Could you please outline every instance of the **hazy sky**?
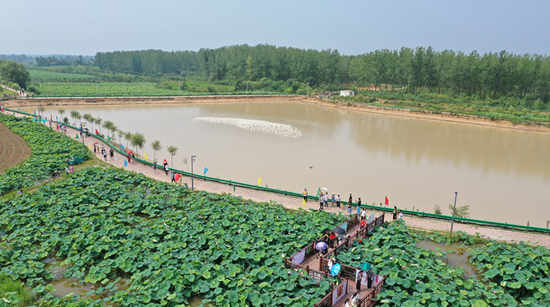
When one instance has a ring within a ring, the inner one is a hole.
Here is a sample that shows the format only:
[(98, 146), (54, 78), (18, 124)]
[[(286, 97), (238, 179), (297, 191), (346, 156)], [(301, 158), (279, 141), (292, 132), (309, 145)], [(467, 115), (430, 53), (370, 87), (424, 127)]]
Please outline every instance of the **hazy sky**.
[(467, 0), (453, 1), (393, 1), (389, 0), (338, 1), (312, 0), (296, 1), (234, 0), (230, 1), (142, 0), (78, 0), (3, 1), (0, 20), (3, 36), (0, 45), (0, 54), (58, 54), (91, 55), (101, 51), (156, 49), (167, 50), (194, 50), (241, 44), (265, 44), (317, 49), (337, 49), (343, 54), (360, 54), (377, 49), (397, 49), (401, 47), (432, 46), (437, 50), (450, 49), (468, 52), (475, 50), (481, 53), (504, 50), (516, 53), (529, 53), (550, 54), (550, 1)]

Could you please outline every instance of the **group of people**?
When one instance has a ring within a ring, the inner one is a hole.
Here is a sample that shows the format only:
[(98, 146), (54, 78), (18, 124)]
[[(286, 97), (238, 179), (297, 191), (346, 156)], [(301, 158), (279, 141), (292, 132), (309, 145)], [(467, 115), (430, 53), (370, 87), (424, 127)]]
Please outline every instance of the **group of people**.
[[(360, 302), (360, 296), (361, 298), (360, 292), (365, 282), (368, 290), (373, 287), (374, 281), (376, 277), (371, 269), (365, 270), (358, 269), (356, 273), (355, 282), (355, 287), (356, 291), (351, 298), (346, 299), (345, 303), (345, 307), (358, 306)], [(331, 256), (327, 264), (328, 266), (329, 272), (331, 272), (334, 265), (337, 264), (336, 258), (333, 256)]]
[(135, 156), (133, 152), (128, 152), (127, 155), (127, 159), (128, 163), (134, 163), (135, 161)]
[(403, 214), (401, 210), (398, 210), (396, 206), (394, 206), (393, 215), (392, 213), (393, 219), (394, 220), (402, 220)]
[[(104, 145), (102, 143), (101, 148), (98, 145), (94, 144), (93, 148), (94, 154), (100, 151), (103, 156), (105, 161), (107, 161), (107, 150), (106, 150)], [(115, 159), (114, 158), (114, 152), (113, 148), (110, 148), (109, 153), (111, 160)]]

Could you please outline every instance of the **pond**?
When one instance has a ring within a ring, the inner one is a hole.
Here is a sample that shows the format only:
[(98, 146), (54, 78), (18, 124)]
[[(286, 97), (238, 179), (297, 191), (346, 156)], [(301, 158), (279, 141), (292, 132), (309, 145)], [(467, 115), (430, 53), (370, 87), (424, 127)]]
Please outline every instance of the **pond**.
[(469, 250), (459, 247), (463, 244), (456, 243), (444, 244), (431, 241), (420, 241), (416, 246), (416, 247), (434, 251), (435, 252), (444, 252), (445, 256), (438, 257), (452, 268), (457, 267), (462, 267), (464, 271), (464, 276), (465, 280), (469, 279), (473, 277), (474, 279), (481, 280), (480, 276), (477, 272), (474, 266), (468, 261)]
[[(95, 106), (64, 107), (67, 114), (74, 110), (112, 121), (123, 131), (142, 132), (146, 137), (146, 146), (138, 152), (153, 159), (154, 153), (150, 145), (155, 140), (161, 140), (162, 150), (156, 153), (157, 160), (171, 160), (166, 148), (171, 145), (178, 147), (173, 164), (174, 168), (191, 171), (190, 155), (196, 155), (194, 171), (202, 175), (207, 167), (209, 176), (252, 184), (256, 184), (261, 176), (261, 185), (297, 192), (307, 188), (310, 194), (316, 194), (318, 189), (324, 187), (346, 199), (353, 193), (353, 198), (361, 197), (364, 203), (380, 205), (387, 195), (391, 205), (433, 213), (434, 206), (439, 204), (445, 214), (451, 214), (448, 205), (453, 203), (455, 190), (459, 192), (457, 206), (469, 205), (471, 218), (532, 226), (545, 227), (550, 214), (547, 204), (550, 197), (550, 164), (547, 159), (550, 148), (550, 134), (391, 116), (384, 116), (297, 102), (280, 101), (276, 102), (209, 103), (176, 105)], [(49, 107), (44, 114), (55, 117), (59, 108)]]

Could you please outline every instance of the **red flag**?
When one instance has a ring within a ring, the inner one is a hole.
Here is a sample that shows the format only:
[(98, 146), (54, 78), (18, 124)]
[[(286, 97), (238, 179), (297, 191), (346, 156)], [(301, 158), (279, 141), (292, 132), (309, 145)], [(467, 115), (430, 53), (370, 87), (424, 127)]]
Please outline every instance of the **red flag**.
[(179, 181), (180, 177), (180, 173), (177, 173), (175, 179), (176, 182)]
[(96, 134), (99, 134), (98, 130), (96, 129), (95, 128)]
[(57, 125), (57, 130), (59, 130), (59, 125)]
[(388, 206), (389, 206), (389, 201), (386, 195), (385, 200), (385, 205)]

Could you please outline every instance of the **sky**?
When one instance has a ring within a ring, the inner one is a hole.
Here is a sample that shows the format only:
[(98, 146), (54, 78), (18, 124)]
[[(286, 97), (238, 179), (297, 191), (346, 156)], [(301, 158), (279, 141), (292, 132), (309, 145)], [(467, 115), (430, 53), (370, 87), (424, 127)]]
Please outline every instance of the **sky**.
[(153, 49), (169, 51), (190, 50), (245, 44), (251, 45), (264, 44), (321, 50), (326, 49), (338, 50), (341, 54), (356, 55), (380, 49), (398, 49), (402, 47), (431, 46), (436, 50), (451, 49), (468, 53), (476, 50), (480, 53), (507, 51), (515, 53), (550, 54), (550, 1), (467, 0), (453, 1), (404, 1), (384, 0), (342, 1), (310, 0), (297, 1), (279, 0), (275, 1), (253, 0), (212, 1), (162, 0), (151, 1), (135, 0), (55, 0), (51, 1), (29, 0), (23, 1), (5, 1), (2, 5), (1, 25), (4, 34), (11, 33), (12, 39), (2, 38), (0, 45), (0, 54), (46, 55), (51, 54), (94, 55), (98, 52)]

